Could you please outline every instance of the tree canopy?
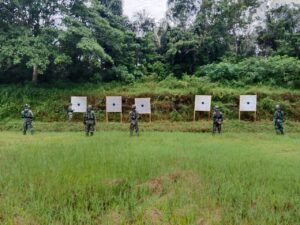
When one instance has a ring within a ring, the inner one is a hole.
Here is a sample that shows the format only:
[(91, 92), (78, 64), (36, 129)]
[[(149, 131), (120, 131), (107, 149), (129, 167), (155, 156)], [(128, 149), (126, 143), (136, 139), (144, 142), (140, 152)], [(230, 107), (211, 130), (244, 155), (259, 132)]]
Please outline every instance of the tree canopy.
[[(0, 5), (0, 83), (46, 82), (50, 84), (57, 81), (68, 82), (105, 82), (115, 81), (132, 82), (144, 76), (152, 75), (162, 80), (168, 76), (180, 78), (186, 75), (208, 76), (215, 81), (214, 77), (225, 77), (220, 73), (228, 64), (242, 67), (252, 62), (263, 67), (271, 66), (281, 60), (282, 71), (288, 71), (289, 75), (284, 75), (282, 79), (274, 73), (263, 74), (261, 79), (252, 79), (252, 83), (259, 82), (266, 82), (278, 84), (288, 76), (294, 83), (290, 85), (295, 87), (300, 80), (299, 68), (300, 50), (300, 5), (282, 5), (262, 11), (259, 0), (204, 0), (200, 1), (182, 0), (168, 0), (168, 10), (166, 14), (166, 19), (158, 23), (145, 11), (137, 12), (132, 20), (124, 16), (122, 0), (71, 0), (67, 1), (55, 0), (51, 1), (43, 0), (1, 0)], [(238, 77), (232, 73), (227, 73), (227, 80), (236, 82), (236, 78), (246, 81), (250, 81), (238, 72)], [(257, 23), (258, 10), (260, 11), (262, 23)], [(252, 73), (261, 74), (253, 68)], [(271, 58), (265, 64), (265, 57)], [(215, 70), (215, 76), (210, 74)], [(292, 68), (287, 69), (288, 65)]]

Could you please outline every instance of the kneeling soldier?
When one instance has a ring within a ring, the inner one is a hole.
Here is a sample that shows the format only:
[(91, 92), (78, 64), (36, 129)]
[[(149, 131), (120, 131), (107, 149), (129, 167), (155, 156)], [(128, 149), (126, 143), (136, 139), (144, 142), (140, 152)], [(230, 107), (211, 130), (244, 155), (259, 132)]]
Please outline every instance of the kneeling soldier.
[(95, 112), (92, 110), (92, 106), (90, 104), (87, 109), (87, 111), (84, 115), (84, 121), (86, 136), (93, 136), (95, 130), (96, 120)]
[(214, 135), (217, 131), (220, 134), (222, 130), (223, 116), (223, 115), (220, 111), (218, 106), (215, 106), (213, 116), (213, 133)]
[(136, 106), (134, 105), (132, 106), (132, 110), (129, 114), (130, 130), (130, 136), (133, 136), (134, 129), (136, 133), (139, 137), (139, 129), (138, 124), (139, 114), (136, 110)]
[(284, 129), (283, 125), (284, 121), (284, 114), (279, 105), (276, 105), (274, 116), (274, 124), (276, 133), (279, 134), (283, 135), (284, 133)]
[(30, 106), (27, 104), (26, 104), (23, 111), (21, 112), (23, 120), (23, 134), (26, 135), (26, 134), (29, 129), (32, 135), (34, 132), (32, 124), (33, 116), (33, 114), (31, 110), (30, 111)]

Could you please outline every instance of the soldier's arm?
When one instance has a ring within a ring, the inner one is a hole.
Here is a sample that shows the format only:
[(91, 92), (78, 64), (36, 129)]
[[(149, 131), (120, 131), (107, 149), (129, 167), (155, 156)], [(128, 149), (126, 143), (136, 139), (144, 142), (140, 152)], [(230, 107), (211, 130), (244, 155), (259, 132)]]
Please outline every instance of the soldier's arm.
[(128, 117), (128, 121), (131, 122), (131, 114), (133, 113), (130, 112)]
[(93, 116), (94, 124), (96, 124), (96, 116), (95, 112), (93, 112)]
[(273, 121), (275, 124), (277, 116), (277, 112), (275, 112), (273, 116)]

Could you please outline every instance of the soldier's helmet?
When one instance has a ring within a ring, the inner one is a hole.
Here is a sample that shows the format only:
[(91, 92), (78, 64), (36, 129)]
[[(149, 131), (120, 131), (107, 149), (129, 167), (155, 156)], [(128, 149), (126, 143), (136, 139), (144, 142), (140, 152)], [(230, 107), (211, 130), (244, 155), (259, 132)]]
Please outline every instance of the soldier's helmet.
[(135, 110), (136, 109), (136, 105), (132, 105), (132, 109)]
[(280, 105), (276, 105), (275, 108), (277, 110), (279, 110), (281, 108)]
[(25, 104), (24, 108), (26, 109), (30, 109), (30, 106), (27, 104)]
[(88, 105), (88, 108), (86, 109), (91, 110), (92, 109), (92, 105)]
[(215, 111), (218, 111), (219, 110), (219, 106), (216, 105), (214, 108)]

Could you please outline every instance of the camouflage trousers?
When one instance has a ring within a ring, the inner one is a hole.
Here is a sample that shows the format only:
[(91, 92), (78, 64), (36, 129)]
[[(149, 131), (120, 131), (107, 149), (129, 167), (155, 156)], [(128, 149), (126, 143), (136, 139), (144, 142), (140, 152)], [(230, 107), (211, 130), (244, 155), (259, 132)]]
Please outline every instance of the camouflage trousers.
[(284, 130), (283, 123), (281, 120), (279, 120), (275, 121), (275, 125), (274, 123), (276, 133), (278, 134), (282, 134), (283, 135), (284, 134)]
[(214, 122), (213, 125), (213, 134), (217, 133), (218, 132), (220, 134), (222, 130), (222, 124), (218, 122)]
[(86, 121), (85, 126), (85, 131), (87, 136), (91, 135), (92, 137), (93, 135), (95, 130), (95, 126), (94, 122), (88, 121)]
[(32, 135), (34, 132), (32, 124), (32, 121), (27, 120), (23, 122), (23, 134), (26, 135), (27, 131), (30, 131)]
[(138, 136), (139, 134), (139, 129), (138, 122), (136, 121), (132, 121), (130, 124), (130, 135), (133, 136), (133, 132), (135, 131)]

